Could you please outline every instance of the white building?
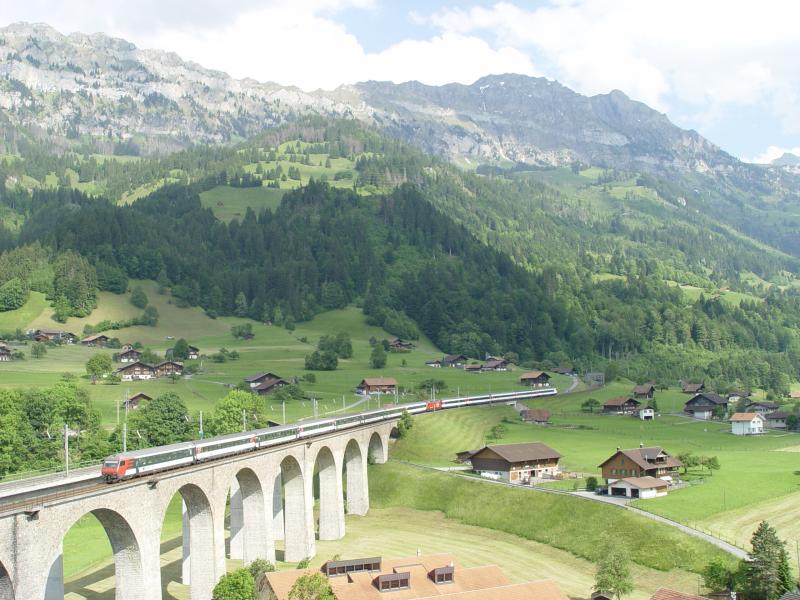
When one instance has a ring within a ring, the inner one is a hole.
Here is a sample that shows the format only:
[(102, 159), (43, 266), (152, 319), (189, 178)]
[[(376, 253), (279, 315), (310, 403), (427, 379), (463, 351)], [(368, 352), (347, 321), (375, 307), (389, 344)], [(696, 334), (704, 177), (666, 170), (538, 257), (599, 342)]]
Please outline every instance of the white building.
[(758, 413), (736, 413), (730, 417), (731, 431), (734, 435), (751, 435), (762, 434), (764, 429), (764, 417)]
[(649, 407), (645, 407), (638, 411), (638, 416), (641, 420), (646, 421), (654, 420), (655, 416), (655, 412), (653, 408)]
[(643, 477), (630, 477), (617, 480), (610, 484), (608, 488), (609, 495), (637, 499), (648, 499), (667, 495), (668, 491), (668, 483), (662, 479), (649, 476)]

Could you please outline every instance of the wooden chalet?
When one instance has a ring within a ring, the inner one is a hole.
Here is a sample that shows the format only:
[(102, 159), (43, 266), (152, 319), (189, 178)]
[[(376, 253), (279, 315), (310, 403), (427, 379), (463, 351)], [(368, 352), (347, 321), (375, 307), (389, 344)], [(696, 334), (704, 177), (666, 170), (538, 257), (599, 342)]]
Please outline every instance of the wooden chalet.
[(548, 409), (528, 409), (523, 411), (519, 414), (524, 422), (533, 423), (542, 425), (550, 423), (551, 413)]
[(376, 378), (363, 378), (355, 390), (361, 395), (378, 394), (395, 394), (398, 390), (398, 383), (394, 378), (386, 377), (380, 377)]
[(128, 350), (123, 350), (119, 355), (119, 362), (123, 363), (127, 363), (138, 362), (141, 357), (142, 352), (132, 348), (126, 349)]
[(735, 403), (740, 401), (740, 400), (749, 398), (752, 394), (748, 391), (744, 390), (732, 390), (727, 394), (727, 398), (730, 403)]
[(519, 378), (519, 383), (532, 387), (542, 387), (550, 385), (550, 375), (545, 372), (539, 371), (532, 371), (521, 374)]
[(148, 401), (152, 399), (148, 394), (140, 392), (135, 394), (123, 402), (123, 408), (130, 410), (136, 410), (142, 402)]
[(4, 344), (0, 344), (0, 362), (7, 362), (11, 360), (11, 348)]
[(250, 388), (255, 388), (268, 380), (272, 380), (281, 379), (279, 375), (269, 372), (262, 372), (244, 378), (244, 382), (248, 384)]
[(787, 420), (791, 414), (781, 411), (775, 411), (765, 415), (765, 427), (772, 429), (787, 429)]
[(775, 411), (779, 409), (780, 405), (776, 403), (765, 401), (755, 401), (747, 404), (746, 409), (749, 412), (755, 412), (764, 415)]
[(442, 360), (438, 359), (434, 359), (436, 360), (430, 360), (425, 362), (426, 366), (433, 368), (441, 368), (442, 366)]
[(713, 418), (715, 410), (721, 410), (727, 413), (728, 403), (727, 399), (717, 394), (710, 392), (698, 393), (685, 403), (684, 412), (693, 417), (699, 419), (708, 420)]
[(166, 360), (155, 365), (156, 375), (158, 377), (162, 377), (174, 375), (182, 375), (183, 369), (183, 363), (171, 360)]
[(509, 367), (509, 363), (505, 359), (498, 357), (490, 357), (486, 361), (482, 367), (482, 370), (487, 371), (503, 372), (507, 371)]
[(543, 443), (534, 442), (528, 443), (489, 445), (472, 453), (469, 457), (473, 470), (482, 476), (492, 479), (515, 483), (528, 484), (531, 478), (548, 477), (554, 477), (559, 471), (559, 461), (562, 455)]
[(654, 477), (669, 480), (678, 475), (678, 470), (682, 465), (681, 461), (673, 457), (661, 447), (641, 447), (633, 449), (618, 449), (614, 454), (599, 465), (602, 471), (602, 475), (608, 483), (628, 477)]
[(107, 335), (103, 334), (95, 334), (86, 337), (82, 339), (80, 343), (85, 346), (94, 347), (106, 347), (110, 339)]
[(281, 387), (288, 384), (289, 382), (282, 378), (278, 377), (272, 377), (263, 381), (252, 389), (252, 390), (259, 395), (266, 395), (275, 391)]
[(404, 340), (400, 338), (394, 338), (388, 341), (389, 347), (390, 350), (399, 351), (410, 350), (414, 348), (414, 344), (412, 342)]
[(194, 346), (189, 345), (191, 346), (188, 346), (188, 353), (187, 358), (193, 360), (199, 359), (200, 355), (200, 349)]
[(138, 361), (118, 368), (114, 372), (122, 381), (145, 380), (156, 378), (158, 376), (155, 366)]
[(442, 363), (444, 367), (462, 368), (468, 359), (466, 356), (460, 354), (458, 355), (447, 355), (443, 358)]
[(626, 414), (630, 415), (636, 413), (641, 405), (640, 401), (632, 397), (626, 396), (621, 396), (607, 400), (603, 405), (603, 412), (607, 414)]
[(36, 329), (33, 335), (33, 339), (36, 341), (45, 342), (52, 341), (70, 344), (75, 342), (77, 338), (74, 334), (62, 330), (50, 329)]
[(484, 369), (483, 370), (483, 365), (476, 363), (472, 364), (468, 364), (464, 366), (464, 370), (467, 372), (476, 373), (481, 373)]
[(705, 391), (705, 387), (704, 382), (699, 383), (684, 382), (682, 385), (682, 393), (691, 394), (696, 394)]
[(632, 392), (632, 396), (638, 400), (653, 400), (655, 391), (655, 386), (651, 383), (645, 383), (647, 384), (638, 385), (633, 388)]
[(557, 367), (552, 369), (553, 373), (569, 376), (577, 375), (575, 370), (574, 367)]

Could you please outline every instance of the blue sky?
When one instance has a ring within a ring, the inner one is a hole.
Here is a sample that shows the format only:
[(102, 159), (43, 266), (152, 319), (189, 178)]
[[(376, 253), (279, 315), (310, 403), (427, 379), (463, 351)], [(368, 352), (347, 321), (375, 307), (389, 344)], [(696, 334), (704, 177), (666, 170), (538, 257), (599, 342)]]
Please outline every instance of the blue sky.
[(515, 72), (554, 79), (588, 96), (618, 89), (668, 115), (678, 126), (695, 129), (729, 152), (746, 160), (770, 160), (786, 150), (800, 152), (800, 69), (796, 64), (800, 51), (800, 4), (776, 0), (657, 0), (420, 1), (360, 0), (148, 0), (113, 2), (104, 0), (0, 0), (0, 25), (22, 20), (48, 23), (63, 32), (104, 32), (130, 40), (141, 47), (171, 50), (186, 58), (237, 76), (294, 85), (310, 91), (368, 79), (417, 80), (434, 85), (450, 82), (469, 83), (489, 73)]

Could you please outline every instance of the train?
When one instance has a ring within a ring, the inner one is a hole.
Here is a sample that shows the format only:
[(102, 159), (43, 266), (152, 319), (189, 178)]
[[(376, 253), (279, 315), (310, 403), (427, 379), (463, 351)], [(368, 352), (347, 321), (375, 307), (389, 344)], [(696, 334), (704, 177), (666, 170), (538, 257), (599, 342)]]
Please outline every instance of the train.
[(210, 438), (120, 453), (105, 458), (101, 467), (101, 475), (107, 483), (117, 482), (245, 453), (363, 425), (397, 418), (404, 412), (417, 414), (455, 408), (507, 402), (557, 394), (557, 390), (551, 386), (532, 390), (413, 402), (355, 414), (313, 420), (249, 431), (218, 436)]

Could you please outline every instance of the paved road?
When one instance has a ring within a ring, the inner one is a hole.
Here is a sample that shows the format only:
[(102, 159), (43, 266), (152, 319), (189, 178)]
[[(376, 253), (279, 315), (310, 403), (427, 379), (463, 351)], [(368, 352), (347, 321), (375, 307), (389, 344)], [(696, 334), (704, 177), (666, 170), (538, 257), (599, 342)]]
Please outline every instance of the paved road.
[(572, 393), (579, 384), (579, 379), (577, 375), (572, 375), (571, 378), (572, 378), (572, 382), (570, 386), (563, 392), (561, 393), (567, 394)]

